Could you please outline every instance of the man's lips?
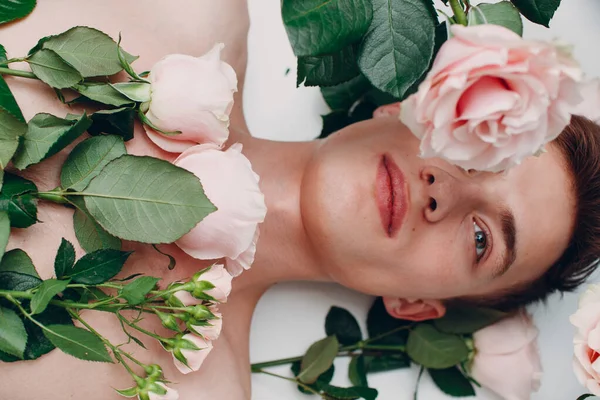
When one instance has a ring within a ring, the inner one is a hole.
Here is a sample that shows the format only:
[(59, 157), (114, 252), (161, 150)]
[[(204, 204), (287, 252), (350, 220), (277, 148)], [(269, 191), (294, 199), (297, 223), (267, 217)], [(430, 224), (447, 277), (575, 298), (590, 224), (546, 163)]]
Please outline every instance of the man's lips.
[(388, 154), (384, 154), (378, 166), (376, 181), (376, 199), (383, 227), (388, 237), (392, 237), (398, 232), (402, 225), (406, 215), (408, 206), (406, 184), (404, 176), (401, 171)]

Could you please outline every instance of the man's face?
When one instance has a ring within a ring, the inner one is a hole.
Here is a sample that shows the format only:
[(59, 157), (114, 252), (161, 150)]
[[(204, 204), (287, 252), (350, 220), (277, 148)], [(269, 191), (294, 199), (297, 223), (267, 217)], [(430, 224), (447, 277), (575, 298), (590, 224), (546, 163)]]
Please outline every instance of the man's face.
[(538, 278), (559, 258), (567, 246), (573, 228), (575, 206), (570, 178), (561, 154), (551, 144), (547, 153), (531, 158), (505, 173), (470, 173), (439, 159), (419, 159), (419, 142), (395, 116), (372, 119), (350, 126), (325, 139), (307, 168), (302, 182), (301, 211), (307, 234), (324, 268), (334, 280), (353, 289), (375, 295), (433, 299), (492, 294)]

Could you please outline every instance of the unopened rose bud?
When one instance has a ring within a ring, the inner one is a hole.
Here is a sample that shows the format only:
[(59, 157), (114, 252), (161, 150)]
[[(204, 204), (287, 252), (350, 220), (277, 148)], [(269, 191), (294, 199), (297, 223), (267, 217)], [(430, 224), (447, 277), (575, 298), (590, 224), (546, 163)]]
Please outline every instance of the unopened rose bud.
[(166, 328), (174, 331), (179, 332), (181, 331), (176, 317), (173, 314), (169, 313), (165, 313), (157, 311), (155, 311), (156, 315), (160, 318), (162, 325)]
[(187, 312), (193, 319), (198, 320), (204, 320), (209, 319), (214, 317), (213, 313), (211, 312), (209, 308), (203, 305), (199, 304), (198, 305), (192, 306), (187, 307)]
[(187, 323), (188, 328), (192, 331), (198, 334), (208, 340), (212, 341), (216, 340), (219, 336), (221, 332), (222, 328), (222, 317), (220, 312), (214, 311), (214, 318), (207, 321), (190, 320)]
[[(231, 291), (233, 277), (227, 271), (222, 264), (216, 264), (206, 269), (195, 275), (192, 281), (195, 285), (192, 294), (182, 290), (175, 293), (174, 296), (185, 306), (200, 304), (204, 294), (214, 298), (217, 302), (225, 303)], [(204, 282), (209, 282), (213, 286), (212, 288)]]
[(199, 369), (213, 347), (212, 343), (203, 339), (202, 337), (189, 333), (182, 336), (179, 334), (176, 338), (172, 352), (174, 359), (174, 364), (181, 373), (186, 374)]

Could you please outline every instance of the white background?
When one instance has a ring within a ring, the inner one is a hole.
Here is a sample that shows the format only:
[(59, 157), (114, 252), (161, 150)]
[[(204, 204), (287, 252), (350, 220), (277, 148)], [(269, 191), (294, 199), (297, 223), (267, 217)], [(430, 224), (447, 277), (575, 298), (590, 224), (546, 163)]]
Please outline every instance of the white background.
[[(249, 39), (249, 66), (246, 84), (245, 101), (247, 121), (253, 135), (276, 140), (309, 140), (317, 136), (321, 127), (320, 115), (328, 112), (317, 88), (295, 88), (296, 63), (283, 27), (279, 11), (280, 0), (249, 0), (250, 15), (252, 23)], [(336, 285), (308, 283), (280, 284), (270, 290), (260, 301), (254, 317), (251, 335), (251, 361), (258, 362), (303, 354), (310, 344), (324, 336), (324, 318), (330, 306), (337, 305), (349, 309), (364, 326), (367, 311), (374, 298), (353, 292)], [(540, 348), (545, 373), (540, 391), (532, 397), (537, 400), (574, 400), (585, 391), (576, 381), (571, 368), (573, 330), (567, 318), (576, 310), (577, 294), (568, 294), (563, 297), (552, 297), (547, 306), (532, 307), (540, 332)], [(600, 0), (565, 0), (553, 19), (549, 30), (526, 22), (524, 37), (550, 39), (559, 37), (575, 45), (575, 55), (589, 76), (600, 76)], [(412, 398), (418, 369), (414, 368), (369, 375), (369, 384), (380, 391), (379, 400), (408, 400)], [(253, 400), (311, 399), (297, 391), (293, 384), (276, 378), (254, 374), (253, 379)], [(419, 391), (419, 400), (450, 399), (439, 391), (425, 373)], [(347, 385), (347, 360), (338, 360), (334, 384)], [(479, 389), (477, 399), (497, 399), (492, 395)], [(289, 375), (289, 367), (276, 367), (273, 372)]]

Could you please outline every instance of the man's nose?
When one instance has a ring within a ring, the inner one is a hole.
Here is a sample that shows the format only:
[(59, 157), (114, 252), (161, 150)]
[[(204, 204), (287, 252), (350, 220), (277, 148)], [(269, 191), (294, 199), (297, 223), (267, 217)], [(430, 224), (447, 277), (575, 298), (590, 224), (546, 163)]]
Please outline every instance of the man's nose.
[(421, 178), (424, 182), (425, 188), (424, 193), (425, 199), (424, 214), (426, 219), (430, 222), (437, 222), (442, 220), (455, 213), (465, 214), (473, 210), (482, 200), (483, 194), (483, 189), (481, 183), (477, 182), (465, 174), (458, 173), (453, 175), (440, 168), (434, 167), (426, 167), (421, 174)]

